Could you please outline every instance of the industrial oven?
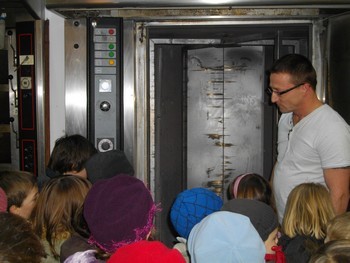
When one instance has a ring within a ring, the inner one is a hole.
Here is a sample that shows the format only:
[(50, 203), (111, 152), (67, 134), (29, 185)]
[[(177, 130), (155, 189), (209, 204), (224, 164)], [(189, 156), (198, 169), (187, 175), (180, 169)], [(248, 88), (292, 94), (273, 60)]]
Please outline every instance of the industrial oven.
[(300, 53), (310, 58), (318, 71), (318, 95), (350, 121), (348, 78), (347, 69), (350, 65), (348, 46), (350, 42), (349, 24), (350, 20), (348, 1), (246, 1), (242, 0), (214, 1), (145, 1), (122, 1), (46, 0), (46, 7), (65, 17), (65, 46), (66, 132), (70, 134), (79, 133), (89, 138), (99, 150), (122, 149), (134, 166), (136, 176), (148, 184), (157, 202), (162, 203), (163, 211), (156, 216), (157, 238), (170, 245), (176, 238), (167, 218), (175, 196), (184, 189), (196, 187), (207, 187), (225, 199), (228, 184), (240, 173), (254, 172), (269, 178), (276, 155), (276, 129), (279, 112), (270, 102), (265, 90), (268, 84), (267, 70), (278, 57), (288, 53)]

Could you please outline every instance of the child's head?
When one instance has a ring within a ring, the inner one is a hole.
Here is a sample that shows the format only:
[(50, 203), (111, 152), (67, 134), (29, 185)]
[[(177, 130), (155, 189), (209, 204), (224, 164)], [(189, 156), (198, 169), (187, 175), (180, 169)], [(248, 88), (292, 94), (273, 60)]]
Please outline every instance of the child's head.
[(194, 225), (201, 221), (204, 217), (214, 212), (218, 211), (222, 207), (223, 203), (222, 199), (213, 192), (205, 188), (195, 188), (186, 190), (177, 195), (176, 199), (172, 206), (170, 213), (170, 218), (173, 225), (178, 234), (182, 237), (187, 239), (190, 232)]
[(318, 239), (324, 238), (326, 233), (326, 227), (328, 223), (334, 216), (334, 212), (329, 192), (323, 185), (312, 183), (305, 183), (297, 186), (292, 190), (288, 197), (286, 205), (285, 212), (282, 224), (283, 233), (290, 237), (294, 237), (297, 235), (308, 236), (312, 236)]
[(33, 224), (35, 232), (43, 239), (49, 242), (53, 254), (56, 258), (58, 255), (57, 251), (54, 249), (54, 245), (57, 240), (66, 239), (74, 232), (73, 224), (73, 220), (77, 212), (83, 204), (86, 196), (92, 184), (86, 179), (75, 176), (61, 176), (52, 179), (46, 184), (40, 193), (36, 207), (33, 214)]
[(29, 172), (19, 171), (4, 171), (0, 173), (0, 187), (5, 191), (7, 198), (7, 211), (11, 213), (16, 214), (24, 218), (28, 219), (30, 216), (34, 207), (35, 207), (38, 195), (38, 189), (35, 176)]
[(108, 263), (124, 263), (128, 262), (137, 263), (145, 263), (143, 262), (152, 263), (164, 263), (162, 262), (171, 263), (185, 263), (185, 260), (179, 251), (175, 249), (171, 249), (167, 248), (164, 244), (158, 241), (148, 241), (142, 240), (122, 247), (117, 250), (111, 257), (108, 261)]
[(321, 246), (315, 254), (311, 256), (309, 263), (346, 263), (350, 262), (350, 240), (346, 239), (342, 239), (344, 240), (333, 240), (326, 243)]
[(333, 240), (346, 239), (350, 240), (350, 212), (346, 212), (333, 218), (328, 224), (327, 227), (325, 242), (328, 242)]
[(267, 255), (276, 253), (272, 249), (272, 247), (277, 245), (278, 239), (278, 221), (277, 216), (272, 207), (260, 201), (253, 200), (249, 199), (232, 199), (223, 205), (221, 209), (223, 211), (227, 211), (236, 213), (241, 214), (248, 217), (255, 228), (259, 234), (265, 245)]
[(233, 182), (229, 186), (229, 199), (238, 198), (244, 198), (256, 200), (261, 201), (273, 207), (274, 207), (274, 202), (273, 200), (271, 187), (268, 181), (263, 177), (258, 174), (252, 173), (245, 173), (247, 174), (242, 174), (236, 177)]
[(212, 262), (229, 263), (248, 262), (261, 263), (265, 262), (264, 257), (266, 252), (264, 244), (256, 230), (250, 221), (249, 218), (243, 215), (226, 211), (218, 211), (207, 216), (197, 224), (195, 225), (190, 233), (187, 244), (192, 263)]
[(118, 248), (131, 243), (147, 239), (153, 227), (153, 221), (157, 208), (149, 191), (141, 180), (129, 175), (121, 174), (111, 178), (99, 180), (93, 185), (86, 198), (84, 205), (84, 216), (91, 233), (89, 240), (90, 243), (94, 244), (108, 254), (114, 253)]
[(86, 163), (85, 166), (87, 172), (87, 176), (88, 180), (94, 184), (97, 180), (110, 178), (118, 174), (123, 174), (134, 175), (134, 170), (132, 166), (128, 160), (124, 152), (120, 150), (112, 150), (105, 152), (100, 152), (91, 157)]
[(10, 263), (25, 262), (40, 263), (45, 255), (44, 249), (38, 237), (33, 231), (30, 223), (22, 217), (9, 213), (2, 212), (0, 215), (0, 262), (6, 262)]
[(69, 174), (81, 176), (86, 178), (86, 172), (84, 168), (85, 162), (93, 155), (98, 152), (92, 143), (84, 137), (78, 134), (66, 136), (60, 138), (56, 140), (54, 148), (52, 152), (48, 163), (48, 167), (50, 170), (58, 175)]

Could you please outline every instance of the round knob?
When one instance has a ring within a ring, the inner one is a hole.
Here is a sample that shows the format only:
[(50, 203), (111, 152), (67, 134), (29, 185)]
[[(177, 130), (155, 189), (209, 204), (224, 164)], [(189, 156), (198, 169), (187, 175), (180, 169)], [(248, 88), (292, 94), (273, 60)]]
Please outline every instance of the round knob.
[(100, 109), (103, 111), (108, 111), (109, 110), (111, 106), (109, 102), (105, 101), (104, 101), (100, 103)]
[(103, 142), (101, 145), (101, 150), (102, 148), (105, 152), (106, 151), (110, 149), (110, 144), (107, 142)]
[(105, 152), (113, 149), (114, 146), (112, 141), (110, 139), (104, 138), (106, 139), (101, 139), (98, 143), (97, 147), (100, 152)]

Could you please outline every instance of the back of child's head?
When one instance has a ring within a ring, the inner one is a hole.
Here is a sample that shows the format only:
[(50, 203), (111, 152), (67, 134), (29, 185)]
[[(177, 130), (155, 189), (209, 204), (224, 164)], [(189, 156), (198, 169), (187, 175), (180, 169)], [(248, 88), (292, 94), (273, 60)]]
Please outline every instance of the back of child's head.
[(227, 211), (236, 213), (241, 214), (248, 217), (260, 236), (263, 241), (266, 241), (269, 236), (278, 226), (278, 221), (277, 216), (272, 207), (262, 202), (256, 200), (246, 199), (232, 199), (227, 202), (222, 206), (221, 211)]
[[(67, 239), (74, 231), (73, 222), (77, 212), (83, 204), (86, 196), (92, 184), (86, 179), (74, 176), (60, 176), (52, 179), (45, 185), (40, 194), (38, 200), (37, 205), (33, 213), (33, 226), (35, 231), (42, 239), (46, 239), (50, 244), (54, 244), (56, 239)], [(54, 250), (54, 246), (50, 246), (54, 255), (57, 256), (57, 252)]]
[(0, 174), (0, 186), (6, 194), (7, 200), (7, 211), (10, 211), (11, 206), (21, 207), (23, 202), (28, 195), (33, 189), (33, 188), (37, 187), (36, 178), (33, 174), (28, 172), (22, 171), (2, 171)]
[(187, 239), (190, 232), (194, 225), (201, 221), (204, 217), (214, 212), (219, 211), (223, 204), (223, 200), (212, 191), (208, 189), (204, 188), (192, 188), (184, 191), (178, 194), (171, 208), (170, 215), (171, 222), (178, 234), (182, 237)]
[(233, 263), (248, 262), (261, 263), (265, 262), (264, 258), (266, 250), (263, 242), (256, 230), (252, 224), (249, 218), (243, 215), (226, 211), (218, 211), (207, 216), (197, 224), (195, 225), (190, 233), (189, 238), (187, 243), (192, 263), (220, 262), (221, 263)]
[(94, 184), (97, 180), (106, 179), (114, 176), (118, 174), (123, 174), (134, 175), (134, 170), (131, 164), (123, 151), (117, 149), (105, 152), (100, 152), (91, 157), (86, 163), (85, 166), (87, 173), (87, 179)]
[(105, 252), (111, 254), (115, 252), (118, 248), (131, 243), (147, 239), (153, 227), (153, 221), (155, 214), (158, 209), (154, 202), (150, 192), (142, 181), (130, 175), (121, 174), (110, 178), (97, 181), (92, 187), (86, 198), (84, 205), (84, 216), (91, 233), (89, 240), (90, 243), (94, 244)]
[(239, 175), (235, 178), (233, 182), (229, 186), (229, 199), (238, 198), (244, 198), (256, 200), (261, 201), (273, 207), (274, 207), (274, 203), (272, 193), (271, 187), (269, 183), (265, 178), (258, 174), (254, 173), (247, 173)]
[(40, 263), (45, 255), (45, 252), (43, 247), (38, 236), (34, 233), (29, 222), (23, 218), (19, 216), (10, 213), (6, 213), (2, 212), (0, 215), (0, 262), (16, 263), (21, 262), (25, 262)]
[(93, 144), (87, 139), (81, 135), (75, 134), (76, 135), (64, 136), (56, 140), (54, 148), (52, 152), (48, 163), (48, 167), (50, 170), (58, 175), (63, 174), (74, 171), (78, 172), (82, 170), (86, 161), (93, 155), (98, 152), (97, 151)]
[(346, 239), (342, 239), (340, 240), (333, 240), (326, 243), (321, 246), (314, 255), (311, 256), (309, 263), (346, 263), (350, 262), (350, 240)]
[(350, 211), (345, 213), (338, 215), (331, 220), (328, 224), (327, 226), (327, 230), (325, 242), (328, 242), (334, 240), (346, 239), (350, 240)]
[(325, 237), (327, 224), (334, 216), (334, 211), (330, 195), (326, 187), (320, 184), (312, 183), (305, 183), (297, 186), (291, 191), (288, 197), (286, 205), (285, 212), (282, 224), (283, 233), (290, 237), (294, 237), (297, 235), (308, 236), (312, 236), (317, 239), (321, 239)]

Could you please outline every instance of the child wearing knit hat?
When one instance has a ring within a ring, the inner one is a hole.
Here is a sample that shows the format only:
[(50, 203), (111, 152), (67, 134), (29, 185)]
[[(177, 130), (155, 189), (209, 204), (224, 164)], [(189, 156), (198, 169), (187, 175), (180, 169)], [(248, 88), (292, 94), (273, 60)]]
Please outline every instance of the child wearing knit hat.
[(105, 152), (100, 152), (96, 154), (89, 158), (85, 165), (88, 180), (93, 184), (98, 180), (110, 178), (114, 176), (119, 174), (123, 174), (134, 175), (134, 170), (131, 164), (128, 160), (124, 152), (120, 150), (116, 149), (117, 150), (112, 150)]
[[(107, 260), (113, 254), (120, 249), (131, 244), (148, 239), (154, 226), (154, 217), (159, 208), (154, 202), (150, 192), (142, 181), (132, 176), (125, 174), (120, 174), (111, 178), (98, 180), (92, 187), (88, 194), (84, 203), (84, 209), (83, 214), (90, 232), (89, 243), (95, 246), (95, 254), (96, 258)], [(86, 255), (80, 251), (68, 258), (66, 262), (74, 258), (75, 262), (80, 262), (79, 255), (75, 254), (80, 253), (82, 257)]]
[(163, 263), (185, 263), (185, 260), (182, 256), (179, 251), (175, 249), (171, 249), (167, 248), (164, 244), (158, 241), (150, 241), (142, 240), (122, 247), (118, 249), (111, 257), (106, 263)]
[(178, 239), (179, 243), (175, 244), (174, 248), (178, 249), (186, 259), (186, 263), (190, 261), (186, 245), (187, 240), (190, 232), (195, 224), (199, 223), (203, 218), (210, 214), (214, 212), (219, 211), (223, 204), (223, 200), (212, 191), (208, 189), (204, 188), (193, 188), (184, 191), (178, 194), (172, 206), (170, 213), (170, 217), (172, 224), (179, 235)]
[(271, 261), (280, 263), (285, 262), (285, 258), (283, 253), (282, 248), (277, 246), (278, 240), (278, 221), (277, 216), (274, 211), (272, 207), (260, 201), (253, 200), (249, 199), (232, 199), (223, 205), (221, 209), (223, 211), (227, 211), (240, 214), (248, 217), (260, 236), (265, 245), (266, 251), (265, 259), (270, 262)]
[(241, 262), (261, 263), (265, 262), (264, 257), (266, 250), (263, 242), (256, 230), (250, 221), (248, 217), (240, 214), (224, 211), (218, 211), (207, 216), (197, 224), (193, 228), (190, 233), (188, 241), (188, 248), (191, 258), (191, 263), (211, 263), (215, 262), (226, 263), (243, 263)]

